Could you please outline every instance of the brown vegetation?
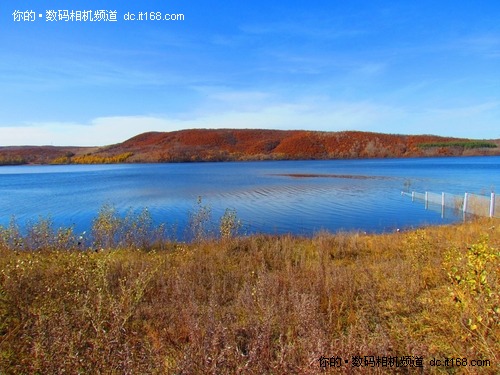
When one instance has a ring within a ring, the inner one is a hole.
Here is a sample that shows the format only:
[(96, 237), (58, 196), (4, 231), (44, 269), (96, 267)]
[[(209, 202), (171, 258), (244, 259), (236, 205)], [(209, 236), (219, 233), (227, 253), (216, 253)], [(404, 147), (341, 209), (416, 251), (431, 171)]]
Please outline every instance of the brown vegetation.
[(500, 145), (500, 141), (473, 141), (464, 139), (426, 135), (397, 135), (354, 131), (336, 132), (264, 130), (246, 129), (241, 130), (231, 129), (194, 129), (170, 132), (156, 132), (144, 133), (118, 144), (100, 148), (84, 149), (48, 147), (0, 148), (0, 164), (17, 163), (53, 163), (60, 164), (84, 162), (178, 162), (201, 161), (323, 159), (334, 159), (445, 156), (486, 155), (500, 155), (500, 148), (491, 146)]
[(51, 164), (55, 159), (65, 160), (70, 158), (75, 155), (86, 153), (90, 153), (96, 150), (96, 148), (76, 147), (37, 146), (13, 146), (9, 147), (0, 147), (0, 165), (10, 165), (33, 164)]
[[(330, 369), (331, 373), (437, 373), (497, 374), (500, 370), (500, 222), (484, 219), (466, 224), (422, 229), (385, 235), (337, 234), (320, 233), (312, 238), (256, 235), (248, 238), (224, 236), (218, 240), (199, 239), (191, 244), (166, 242), (147, 251), (137, 249), (139, 242), (106, 243), (119, 248), (100, 251), (65, 250), (70, 243), (67, 232), (57, 232), (54, 241), (45, 243), (47, 226), (38, 226), (32, 235), (42, 240), (33, 251), (20, 250), (19, 244), (27, 239), (16, 236), (15, 227), (3, 229), (0, 238), (0, 373), (217, 374), (321, 374), (320, 356), (348, 359), (341, 369)], [(390, 358), (408, 356), (422, 359), (423, 369), (408, 367), (369, 367), (364, 365), (365, 356)], [(108, 239), (116, 239), (117, 224), (108, 210), (95, 221), (94, 229)], [(468, 366), (430, 367), (432, 358), (458, 358)], [(143, 229), (132, 220), (124, 234)], [(363, 367), (352, 368), (353, 356), (361, 356)], [(195, 218), (204, 221), (205, 213), (202, 209)], [(472, 360), (480, 360), (481, 367), (472, 367)], [(228, 222), (234, 224), (233, 216), (227, 216)], [(148, 222), (139, 216), (138, 223)]]
[[(446, 137), (440, 137), (428, 135), (412, 136), (349, 131), (343, 132), (287, 131), (270, 130), (195, 129), (166, 133), (144, 133), (123, 143), (108, 147), (100, 152), (111, 153), (128, 151), (134, 154), (130, 161), (213, 161), (236, 160), (329, 159), (405, 157), (474, 155), (485, 155), (500, 154), (500, 149), (484, 148), (469, 149), (455, 146), (457, 142), (469, 140)], [(448, 147), (424, 148), (420, 144), (440, 143), (455, 142)]]

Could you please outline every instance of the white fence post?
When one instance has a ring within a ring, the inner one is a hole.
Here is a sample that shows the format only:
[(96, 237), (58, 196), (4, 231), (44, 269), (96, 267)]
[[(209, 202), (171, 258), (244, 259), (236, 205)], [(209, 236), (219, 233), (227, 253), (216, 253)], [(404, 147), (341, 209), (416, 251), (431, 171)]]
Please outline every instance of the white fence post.
[[(468, 213), (472, 213), (473, 215), (484, 216), (488, 215), (483, 209), (485, 201), (482, 199), (477, 202), (479, 209), (475, 208), (476, 204), (475, 205), (476, 200), (473, 200), (473, 206), (469, 207), (469, 201), (470, 193), (464, 192), (463, 203), (462, 207), (463, 217), (464, 222)], [(416, 199), (421, 200), (423, 194), (423, 198), (426, 210), (430, 209), (429, 208), (429, 202), (432, 197), (432, 204), (439, 204), (435, 196), (430, 197), (427, 190), (424, 194), (413, 191), (412, 190), (411, 195), (412, 203)], [(491, 194), (489, 206), (489, 217), (495, 217), (496, 213), (496, 195), (493, 191)], [(446, 193), (442, 191), (441, 196), (441, 215), (443, 219), (445, 215), (447, 202), (446, 201)], [(457, 196), (453, 194), (451, 194), (453, 205), (448, 204), (452, 207), (456, 208)], [(409, 195), (409, 193), (404, 193), (404, 195)], [(479, 198), (483, 198), (482, 196)]]
[(442, 206), (441, 211), (441, 217), (444, 218), (445, 210), (445, 194), (446, 193), (442, 192), (441, 202)]

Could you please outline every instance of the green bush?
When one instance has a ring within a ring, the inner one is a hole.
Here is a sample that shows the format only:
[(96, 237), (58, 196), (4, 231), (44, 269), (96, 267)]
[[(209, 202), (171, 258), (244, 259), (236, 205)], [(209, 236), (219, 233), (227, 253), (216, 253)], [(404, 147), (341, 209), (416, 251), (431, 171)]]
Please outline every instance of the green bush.
[(461, 147), (466, 149), (485, 148), (495, 148), (498, 146), (494, 143), (481, 141), (456, 141), (452, 142), (444, 142), (422, 143), (417, 146), (421, 148), (447, 147)]

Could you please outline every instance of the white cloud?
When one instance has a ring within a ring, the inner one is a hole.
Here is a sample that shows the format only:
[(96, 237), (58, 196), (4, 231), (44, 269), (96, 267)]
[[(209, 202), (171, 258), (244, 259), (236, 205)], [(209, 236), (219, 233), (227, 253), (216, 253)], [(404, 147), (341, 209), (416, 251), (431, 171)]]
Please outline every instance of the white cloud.
[(140, 133), (151, 131), (169, 131), (196, 128), (254, 128), (319, 130), (330, 131), (353, 130), (406, 134), (430, 134), (476, 138), (498, 138), (500, 134), (493, 134), (494, 130), (499, 128), (496, 120), (499, 116), (500, 103), (482, 103), (458, 108), (410, 110), (371, 102), (349, 102), (335, 101), (328, 97), (309, 97), (294, 101), (278, 101), (276, 97), (262, 92), (237, 92), (233, 93), (215, 90), (208, 95), (207, 102), (196, 111), (183, 114), (179, 117), (174, 117), (155, 115), (133, 116), (115, 116), (95, 118), (88, 123), (34, 123), (13, 127), (0, 127), (0, 145), (56, 145), (79, 146), (100, 146), (121, 142)]
[(20, 126), (10, 127), (0, 127), (0, 145), (46, 145), (69, 146), (99, 146), (117, 143), (143, 132), (157, 130), (161, 131), (165, 130), (164, 125), (165, 120), (157, 118), (144, 116), (127, 116), (123, 117), (107, 117), (97, 118), (86, 124), (50, 122), (25, 124)]
[[(275, 103), (263, 104), (261, 95), (255, 94), (257, 105), (241, 108), (239, 104), (236, 109), (227, 108), (219, 111), (190, 114), (186, 114), (180, 118), (173, 118), (158, 116), (125, 116), (103, 117), (94, 119), (87, 124), (61, 123), (34, 123), (13, 127), (0, 127), (0, 145), (50, 145), (95, 146), (106, 145), (121, 142), (138, 134), (149, 131), (169, 131), (193, 128), (250, 128), (323, 130), (368, 129), (370, 124), (383, 122), (395, 116), (397, 111), (368, 103), (333, 103), (321, 98), (315, 98), (293, 103)], [(243, 94), (235, 99), (237, 104), (244, 98), (250, 97)], [(222, 96), (219, 98), (226, 102), (228, 98)]]
[(472, 37), (461, 40), (457, 44), (460, 51), (464, 51), (473, 54), (477, 54), (489, 58), (496, 58), (500, 57), (500, 38), (495, 35), (479, 35), (481, 36)]

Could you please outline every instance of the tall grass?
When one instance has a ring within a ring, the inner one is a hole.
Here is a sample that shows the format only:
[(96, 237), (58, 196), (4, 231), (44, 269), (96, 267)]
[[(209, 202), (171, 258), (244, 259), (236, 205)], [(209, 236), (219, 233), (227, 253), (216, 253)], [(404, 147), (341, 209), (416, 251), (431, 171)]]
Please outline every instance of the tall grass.
[[(47, 223), (22, 236), (14, 223), (0, 231), (0, 373), (213, 374), (288, 374), (347, 373), (420, 373), (420, 368), (400, 367), (352, 367), (353, 356), (395, 357), (410, 356), (422, 357), (425, 374), (449, 373), (494, 374), (500, 372), (500, 233), (498, 221), (483, 219), (459, 225), (432, 227), (394, 234), (320, 233), (311, 238), (259, 235), (244, 237), (225, 235), (237, 226), (237, 219), (232, 211), (220, 222), (222, 237), (184, 243), (147, 241), (144, 233), (157, 235), (144, 212), (119, 221), (108, 206), (95, 221), (93, 239), (99, 251), (84, 251), (78, 247), (78, 237), (64, 231), (62, 244), (54, 240), (43, 242), (38, 238), (58, 238)], [(458, 358), (489, 360), (489, 367), (430, 367), (431, 359)], [(348, 359), (340, 368), (320, 369), (320, 356)]]

